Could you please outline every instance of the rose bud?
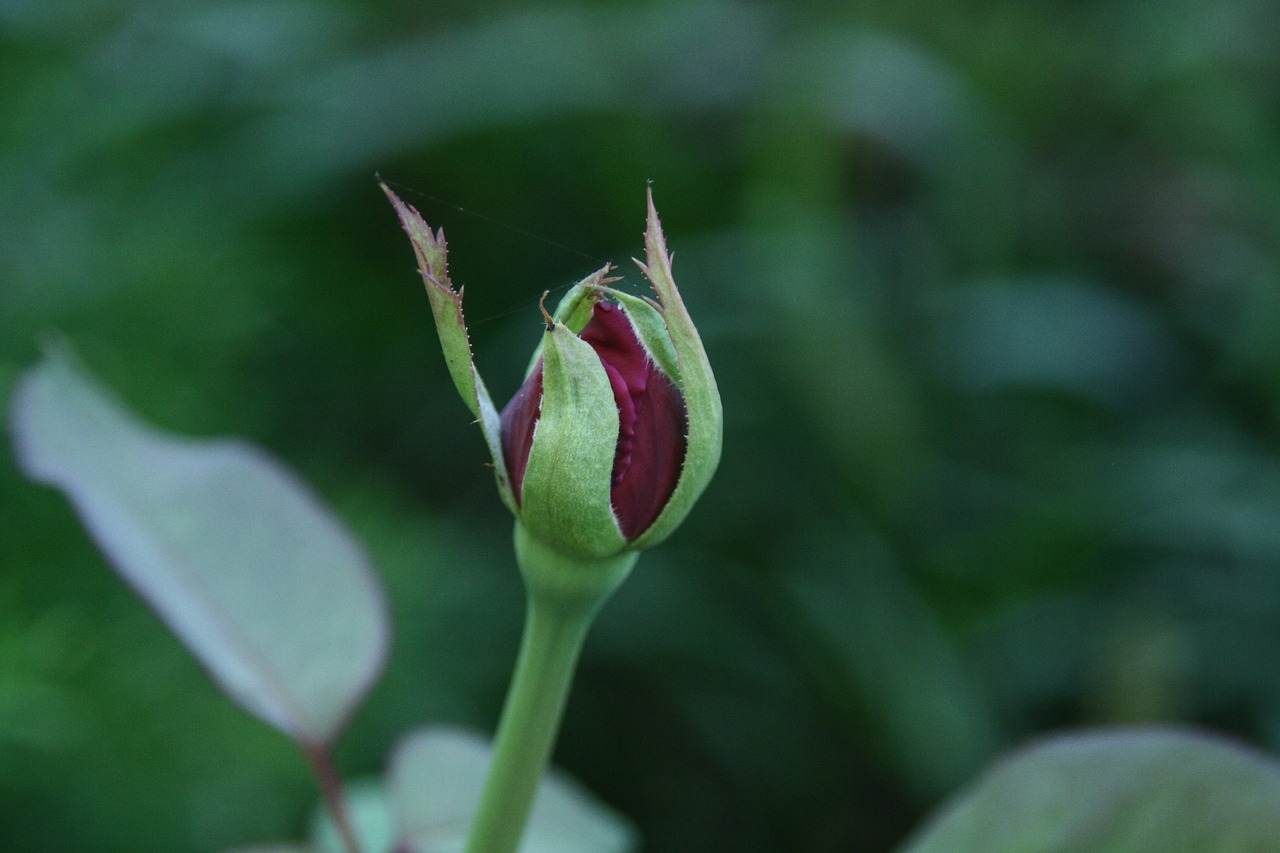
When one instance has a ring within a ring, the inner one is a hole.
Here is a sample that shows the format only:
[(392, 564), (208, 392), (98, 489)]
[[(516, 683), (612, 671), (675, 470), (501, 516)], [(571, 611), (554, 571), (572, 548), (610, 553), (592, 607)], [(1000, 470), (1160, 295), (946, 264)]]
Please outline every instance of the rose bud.
[(519, 533), (570, 559), (598, 559), (659, 544), (681, 523), (713, 475), (721, 453), (722, 413), (718, 391), (701, 341), (675, 285), (659, 220), (650, 194), (645, 263), (637, 263), (656, 290), (657, 303), (610, 289), (609, 266), (584, 279), (567, 293), (553, 316), (543, 313), (547, 328), (522, 386), (499, 416), (474, 365), (462, 315), (461, 295), (448, 281), (445, 239), (383, 185), (414, 245), (451, 375), (466, 404), (477, 417), (490, 450), (501, 496), (519, 520)]

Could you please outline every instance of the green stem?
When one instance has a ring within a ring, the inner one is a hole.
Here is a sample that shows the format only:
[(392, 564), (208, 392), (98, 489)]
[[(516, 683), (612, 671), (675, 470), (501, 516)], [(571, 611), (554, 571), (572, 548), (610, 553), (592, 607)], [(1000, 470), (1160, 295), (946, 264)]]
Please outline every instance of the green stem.
[(541, 779), (552, 752), (583, 641), (599, 607), (629, 572), (637, 556), (633, 552), (603, 559), (573, 559), (552, 551), (533, 539), (516, 524), (516, 551), (527, 588), (527, 615), (520, 651), (496, 736), (492, 761), (466, 853), (516, 853)]
[(550, 756), (588, 621), (555, 611), (530, 598), (521, 650), (497, 735), (493, 759), (477, 818), (470, 837), (467, 853), (497, 853), (517, 850), (543, 770)]

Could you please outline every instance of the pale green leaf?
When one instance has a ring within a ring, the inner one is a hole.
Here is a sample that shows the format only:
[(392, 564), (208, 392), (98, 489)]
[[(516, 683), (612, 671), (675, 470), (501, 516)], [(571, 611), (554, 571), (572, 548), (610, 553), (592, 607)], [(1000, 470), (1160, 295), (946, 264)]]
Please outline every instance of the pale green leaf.
[(1001, 761), (967, 790), (956, 796), (902, 853), (1223, 853), (1271, 853), (1280, 849), (1280, 765), (1273, 759), (1216, 736), (1179, 729), (1120, 729), (1054, 737)]
[(246, 710), (306, 745), (331, 741), (373, 681), (385, 660), (388, 628), (382, 591), (359, 544), (302, 482), (259, 449), (235, 440), (193, 440), (168, 434), (142, 422), (81, 370), (68, 353), (55, 352), (24, 376), (12, 399), (12, 423), (17, 458), (28, 476), (63, 490), (112, 565), (196, 656), (227, 695)]
[[(353, 782), (345, 786), (345, 802), (353, 830), (365, 853), (385, 853), (393, 848), (395, 830), (393, 817), (385, 788), (380, 779), (365, 779)], [(347, 853), (345, 845), (328, 809), (320, 806), (313, 817), (310, 836), (313, 848), (319, 853)]]
[[(475, 813), (490, 760), (491, 748), (487, 741), (467, 731), (446, 727), (434, 727), (411, 734), (399, 745), (393, 760), (390, 779), (392, 805), (399, 823), (401, 841), (411, 853), (459, 853), (464, 850), (467, 835)], [(543, 779), (519, 853), (627, 853), (636, 847), (637, 839), (629, 824), (562, 773), (551, 770)]]

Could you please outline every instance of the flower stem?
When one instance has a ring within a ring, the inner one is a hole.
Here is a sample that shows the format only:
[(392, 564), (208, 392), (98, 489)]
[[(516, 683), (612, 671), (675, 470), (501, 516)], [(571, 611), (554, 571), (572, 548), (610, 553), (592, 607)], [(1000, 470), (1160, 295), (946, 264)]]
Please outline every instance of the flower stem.
[(601, 604), (629, 572), (636, 559), (635, 552), (602, 559), (573, 559), (552, 551), (527, 535), (517, 522), (516, 551), (528, 592), (526, 621), (518, 658), (497, 733), (491, 766), (466, 849), (467, 853), (516, 853), (542, 777), (553, 748), (583, 641)]
[(497, 735), (493, 759), (479, 811), (469, 840), (468, 853), (504, 853), (517, 850), (542, 774), (551, 753), (588, 620), (555, 611), (531, 599), (520, 653)]

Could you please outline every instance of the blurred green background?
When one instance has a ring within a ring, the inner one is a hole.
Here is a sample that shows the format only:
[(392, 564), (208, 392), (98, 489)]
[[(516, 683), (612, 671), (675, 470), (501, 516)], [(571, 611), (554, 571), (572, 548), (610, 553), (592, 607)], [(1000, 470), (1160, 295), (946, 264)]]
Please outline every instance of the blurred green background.
[[(538, 296), (641, 251), (644, 186), (652, 179), (683, 291), (717, 369), (727, 418), (722, 470), (682, 531), (643, 561), (598, 621), (572, 698), (557, 760), (640, 826), (648, 851), (888, 851), (942, 797), (1005, 749), (1047, 729), (1116, 722), (1189, 720), (1280, 750), (1280, 5), (1249, 0), (1015, 0), (753, 3), (689, 0), (541, 4), (332, 0), (0, 0), (0, 393), (37, 357), (42, 336), (66, 334), (89, 367), (150, 419), (183, 433), (248, 435), (300, 470), (369, 544), (394, 599), (393, 662), (339, 751), (350, 776), (377, 774), (400, 732), (429, 720), (493, 728), (518, 638), (522, 597), (482, 441), (446, 375), (409, 245), (373, 178), (378, 171), (449, 236), (454, 281), (465, 285), (477, 359), (497, 399), (513, 393), (539, 332)], [(295, 748), (223, 701), (191, 659), (112, 575), (59, 495), (22, 480), (6, 447), (0, 466), (0, 850), (205, 851), (302, 833), (315, 793)]]

